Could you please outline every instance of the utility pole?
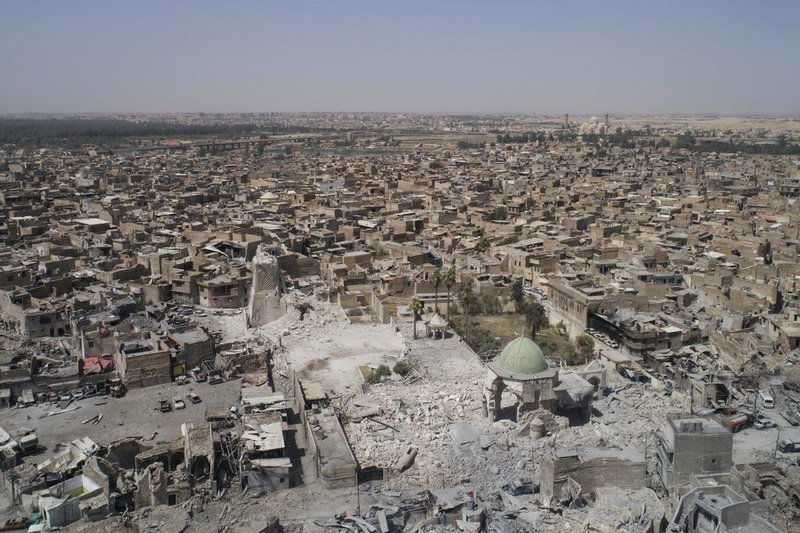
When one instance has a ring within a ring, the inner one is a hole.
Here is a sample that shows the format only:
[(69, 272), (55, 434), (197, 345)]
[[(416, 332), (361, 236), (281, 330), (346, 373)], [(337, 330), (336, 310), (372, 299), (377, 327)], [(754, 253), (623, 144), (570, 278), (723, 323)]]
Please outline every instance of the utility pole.
[(357, 499), (357, 513), (359, 517), (361, 517), (360, 502), (360, 490), (358, 476), (356, 473), (356, 479)]
[(782, 428), (778, 428), (778, 429), (773, 456), (773, 460), (775, 460), (777, 455), (778, 447), (780, 439), (781, 429)]

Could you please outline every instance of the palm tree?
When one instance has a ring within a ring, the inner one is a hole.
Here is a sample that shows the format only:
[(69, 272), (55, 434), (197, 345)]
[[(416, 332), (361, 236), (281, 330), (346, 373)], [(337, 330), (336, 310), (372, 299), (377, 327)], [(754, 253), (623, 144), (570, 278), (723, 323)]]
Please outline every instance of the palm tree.
[(417, 340), (417, 331), (416, 324), (419, 319), (419, 314), (423, 307), (423, 303), (417, 298), (412, 298), (410, 302), (410, 307), (414, 315), (413, 320), (413, 338)]
[(445, 272), (443, 276), (443, 280), (447, 290), (447, 321), (450, 322), (450, 295), (451, 289), (456, 282), (457, 279), (456, 274), (455, 267), (453, 266)]
[(474, 297), (473, 287), (471, 283), (463, 286), (460, 294), (460, 298), (463, 303), (465, 311), (466, 318), (465, 329), (466, 334), (466, 338), (469, 338), (470, 319), (469, 315), (470, 309), (470, 305)]
[(438, 305), (438, 290), (440, 286), (444, 279), (444, 275), (440, 269), (435, 269), (431, 276), (431, 281), (434, 285), (435, 297), (435, 311), (438, 315), (439, 310)]

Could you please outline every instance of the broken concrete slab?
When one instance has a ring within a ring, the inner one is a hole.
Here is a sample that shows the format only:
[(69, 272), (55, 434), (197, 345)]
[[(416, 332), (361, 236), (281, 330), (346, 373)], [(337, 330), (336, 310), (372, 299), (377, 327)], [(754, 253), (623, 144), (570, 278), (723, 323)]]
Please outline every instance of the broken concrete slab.
[(476, 442), (479, 437), (478, 431), (472, 426), (465, 423), (457, 422), (449, 425), (449, 429), (452, 437), (455, 443), (461, 445)]

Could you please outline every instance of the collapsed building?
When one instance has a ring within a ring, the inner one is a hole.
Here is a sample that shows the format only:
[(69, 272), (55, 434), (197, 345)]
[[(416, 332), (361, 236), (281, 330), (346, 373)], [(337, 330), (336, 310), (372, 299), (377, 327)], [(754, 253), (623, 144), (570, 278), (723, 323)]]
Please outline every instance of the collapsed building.
[(250, 296), (247, 309), (248, 324), (252, 327), (258, 327), (280, 318), (283, 314), (282, 310), (281, 297), (286, 291), (282, 275), (279, 266), (277, 258), (273, 255), (263, 246), (259, 247), (252, 261), (253, 277)]
[(639, 489), (647, 487), (647, 464), (643, 452), (629, 447), (623, 448), (596, 448), (566, 449), (553, 449), (545, 458), (541, 466), (540, 483), (540, 491), (543, 497), (549, 500), (570, 502), (586, 494), (593, 494), (598, 488), (612, 487), (623, 489)]

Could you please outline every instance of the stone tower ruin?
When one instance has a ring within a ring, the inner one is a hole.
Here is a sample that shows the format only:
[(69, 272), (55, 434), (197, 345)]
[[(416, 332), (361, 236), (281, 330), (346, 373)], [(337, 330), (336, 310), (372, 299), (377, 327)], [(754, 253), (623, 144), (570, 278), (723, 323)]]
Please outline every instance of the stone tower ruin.
[(280, 303), (281, 297), (286, 291), (280, 269), (278, 265), (277, 258), (267, 252), (266, 248), (259, 246), (252, 261), (253, 278), (250, 297), (247, 310), (247, 318), (249, 327), (258, 327), (278, 319), (284, 314), (284, 310)]

